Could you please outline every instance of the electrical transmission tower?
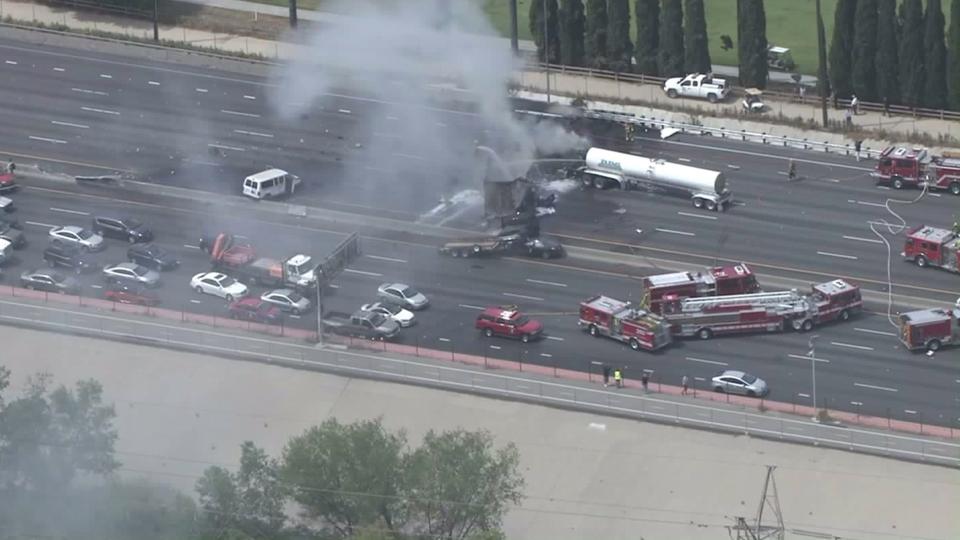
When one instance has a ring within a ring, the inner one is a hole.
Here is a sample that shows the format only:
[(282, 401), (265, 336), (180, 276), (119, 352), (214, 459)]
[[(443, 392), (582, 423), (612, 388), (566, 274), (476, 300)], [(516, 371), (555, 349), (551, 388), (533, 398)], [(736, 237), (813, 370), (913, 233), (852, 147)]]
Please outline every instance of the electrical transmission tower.
[[(736, 532), (736, 540), (761, 540), (770, 539), (783, 540), (785, 536), (785, 529), (775, 481), (773, 474), (776, 467), (768, 465), (756, 520), (754, 525), (749, 525), (744, 517), (737, 517), (735, 525), (729, 528), (731, 533)], [(765, 509), (774, 514), (775, 524), (771, 525), (764, 525), (763, 521)]]

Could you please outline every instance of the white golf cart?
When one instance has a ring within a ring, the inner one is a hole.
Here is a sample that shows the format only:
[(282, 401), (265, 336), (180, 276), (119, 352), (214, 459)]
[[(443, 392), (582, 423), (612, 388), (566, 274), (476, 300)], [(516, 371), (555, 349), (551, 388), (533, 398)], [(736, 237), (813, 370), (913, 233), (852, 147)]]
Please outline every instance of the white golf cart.
[(761, 98), (763, 93), (760, 89), (754, 88), (748, 88), (744, 90), (744, 98), (741, 102), (744, 111), (748, 113), (762, 113), (765, 109), (765, 104), (763, 103)]

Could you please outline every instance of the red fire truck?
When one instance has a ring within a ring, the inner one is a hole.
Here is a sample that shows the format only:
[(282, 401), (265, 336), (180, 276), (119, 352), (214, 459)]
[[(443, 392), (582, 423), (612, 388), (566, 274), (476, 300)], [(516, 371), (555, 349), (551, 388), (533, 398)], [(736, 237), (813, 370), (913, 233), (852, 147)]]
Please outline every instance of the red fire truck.
[(734, 265), (709, 268), (702, 272), (678, 272), (644, 277), (641, 282), (641, 290), (645, 304), (655, 313), (660, 313), (663, 296), (671, 295), (680, 298), (755, 293), (760, 290), (756, 277), (745, 263)]
[(957, 307), (952, 309), (939, 308), (914, 311), (900, 314), (898, 318), (899, 331), (898, 336), (903, 345), (910, 350), (916, 350), (925, 349), (929, 351), (936, 351), (945, 346), (960, 344), (960, 300)]
[(901, 254), (907, 261), (911, 261), (920, 267), (932, 266), (955, 272), (960, 272), (960, 237), (950, 230), (921, 225), (907, 230), (904, 250)]
[(838, 319), (847, 320), (862, 309), (862, 300), (859, 287), (839, 279), (813, 286), (811, 294), (802, 294), (795, 290), (787, 291), (681, 299), (671, 295), (663, 299), (663, 316), (670, 324), (674, 334), (683, 337), (695, 336), (701, 339), (709, 339), (715, 335), (763, 331), (770, 332), (780, 332), (789, 326), (798, 331), (809, 331), (815, 325)]
[(599, 295), (580, 303), (579, 326), (587, 331), (594, 337), (605, 336), (628, 344), (634, 350), (656, 350), (666, 346), (671, 342), (670, 326), (660, 317), (644, 310), (633, 307), (630, 303)]
[(881, 154), (876, 167), (871, 176), (875, 178), (878, 183), (887, 183), (898, 189), (910, 186), (915, 187), (925, 183), (928, 188), (946, 190), (955, 195), (960, 195), (960, 159), (953, 157), (944, 157), (930, 156), (926, 150), (918, 148), (894, 147), (888, 147)]
[(14, 175), (14, 173), (4, 168), (0, 164), (0, 193), (15, 190), (17, 186)]

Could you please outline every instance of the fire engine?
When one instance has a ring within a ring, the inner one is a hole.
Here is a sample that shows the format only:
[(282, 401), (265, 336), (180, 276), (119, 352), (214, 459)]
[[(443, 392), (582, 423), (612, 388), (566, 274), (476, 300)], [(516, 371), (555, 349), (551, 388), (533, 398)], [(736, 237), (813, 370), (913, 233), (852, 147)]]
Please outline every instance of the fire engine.
[(678, 272), (644, 277), (641, 282), (641, 290), (646, 306), (655, 313), (660, 313), (662, 298), (667, 295), (674, 295), (679, 298), (755, 293), (760, 290), (756, 277), (746, 264), (741, 263), (736, 265), (709, 268), (702, 272)]
[(929, 351), (937, 351), (943, 346), (960, 344), (960, 300), (956, 308), (950, 309), (939, 308), (914, 311), (900, 314), (898, 318), (898, 337), (905, 347), (911, 350), (925, 349)]
[(960, 159), (953, 157), (930, 156), (926, 150), (918, 148), (911, 149), (904, 147), (888, 147), (881, 154), (875, 169), (871, 174), (879, 183), (887, 183), (898, 189), (910, 186), (919, 186), (925, 183), (929, 189), (941, 189), (946, 190), (955, 195), (960, 195)]
[(838, 319), (845, 321), (862, 309), (862, 300), (859, 287), (840, 279), (813, 286), (811, 294), (801, 294), (796, 290), (710, 297), (681, 299), (671, 295), (663, 299), (663, 317), (670, 323), (674, 334), (683, 337), (695, 336), (701, 339), (709, 339), (715, 335), (758, 331), (775, 332), (783, 331), (789, 324), (794, 330), (807, 332), (815, 325)]
[(901, 254), (907, 261), (911, 261), (920, 267), (932, 266), (955, 272), (960, 272), (960, 237), (950, 230), (921, 225), (907, 230), (904, 250)]
[(669, 345), (671, 341), (670, 327), (661, 317), (633, 306), (630, 303), (599, 295), (580, 303), (578, 325), (595, 337), (605, 336), (628, 344), (634, 350), (644, 350), (653, 351)]

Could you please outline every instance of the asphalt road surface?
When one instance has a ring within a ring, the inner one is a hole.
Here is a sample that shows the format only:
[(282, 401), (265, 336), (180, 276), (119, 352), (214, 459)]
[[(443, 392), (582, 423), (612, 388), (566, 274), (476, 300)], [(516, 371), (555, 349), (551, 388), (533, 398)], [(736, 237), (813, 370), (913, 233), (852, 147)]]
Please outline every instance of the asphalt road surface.
[[(237, 193), (242, 176), (270, 163), (303, 175), (308, 186), (297, 199), (308, 204), (411, 219), (433, 206), (444, 175), (430, 173), (429, 157), (417, 154), (417, 140), (404, 136), (405, 115), (425, 113), (343, 93), (329, 95), (297, 118), (281, 119), (270, 104), (270, 78), (0, 40), (0, 98), (7, 106), (0, 111), (0, 153), (79, 175), (124, 169), (149, 180), (221, 193)], [(854, 279), (868, 289), (886, 290), (887, 241), (891, 243), (893, 290), (941, 305), (957, 298), (960, 278), (944, 272), (914, 268), (897, 258), (903, 235), (871, 232), (870, 223), (901, 222), (883, 206), (887, 198), (912, 199), (918, 193), (878, 189), (868, 177), (869, 164), (843, 157), (720, 140), (678, 136), (665, 141), (645, 136), (629, 147), (609, 138), (616, 130), (596, 128), (596, 143), (726, 171), (737, 205), (721, 215), (694, 209), (686, 199), (657, 194), (575, 190), (562, 195), (557, 212), (544, 226), (573, 243), (629, 249), (698, 266), (744, 259), (767, 272), (822, 281), (837, 275)], [(516, 259), (465, 261), (440, 258), (434, 245), (379, 240), (364, 238), (364, 256), (338, 279), (326, 308), (348, 311), (371, 299), (380, 281), (405, 281), (425, 291), (434, 303), (402, 337), (405, 342), (588, 370), (594, 361), (627, 366), (627, 377), (651, 369), (654, 379), (676, 384), (684, 373), (701, 382), (725, 367), (745, 369), (769, 380), (774, 398), (808, 404), (812, 391), (807, 336), (793, 333), (684, 342), (659, 354), (636, 354), (610, 340), (596, 341), (577, 330), (576, 303), (597, 293), (635, 298), (636, 283), (617, 274)], [(103, 212), (133, 214), (154, 226), (160, 243), (176, 251), (184, 267), (164, 276), (163, 294), (165, 306), (223, 315), (223, 302), (191, 293), (187, 285), (191, 274), (209, 269), (209, 262), (195, 247), (200, 233), (227, 230), (243, 236), (275, 258), (299, 251), (322, 257), (348, 231), (315, 230), (289, 218), (219, 214), (208, 209), (173, 209), (179, 203), (160, 200), (144, 205), (62, 191), (28, 189), (17, 195), (18, 215), (31, 241), (7, 275), (38, 264), (50, 224), (89, 224), (90, 215)], [(817, 331), (817, 398), (831, 407), (950, 425), (960, 424), (958, 355), (946, 351), (932, 358), (902, 352), (885, 317), (866, 315), (847, 324), (826, 326)], [(548, 338), (529, 345), (481, 338), (471, 327), (479, 307), (513, 302), (546, 323)], [(893, 207), (906, 223), (950, 224), (959, 202), (947, 194)], [(465, 106), (446, 103), (430, 110), (447, 129), (492, 137)], [(390, 139), (391, 169), (370, 162), (368, 184), (341, 178), (377, 139)], [(386, 114), (397, 127), (390, 133), (370, 132), (364, 116)], [(115, 243), (97, 258), (103, 263), (121, 261), (126, 247)], [(788, 184), (783, 172), (788, 158), (796, 159), (802, 180)], [(88, 294), (100, 294), (102, 282), (96, 274), (84, 277)], [(286, 323), (313, 329), (310, 315)], [(398, 181), (423, 180), (413, 189), (397, 189)], [(211, 156), (210, 147), (219, 148), (225, 155)]]

